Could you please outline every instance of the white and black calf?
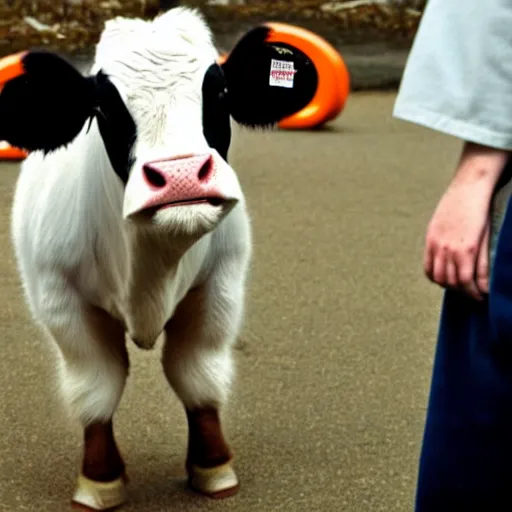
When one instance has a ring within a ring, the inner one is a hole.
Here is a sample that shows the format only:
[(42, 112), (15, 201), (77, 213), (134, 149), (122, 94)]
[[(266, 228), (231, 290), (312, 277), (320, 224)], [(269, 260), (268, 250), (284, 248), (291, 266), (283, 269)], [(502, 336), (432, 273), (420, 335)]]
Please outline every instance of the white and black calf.
[(17, 182), (12, 214), (12, 234), (16, 258), (28, 305), (33, 318), (56, 344), (62, 394), (72, 413), (85, 426), (83, 463), (73, 501), (76, 506), (100, 511), (120, 505), (125, 500), (125, 467), (114, 438), (112, 419), (123, 392), (129, 365), (125, 335), (146, 350), (164, 333), (163, 368), (169, 383), (185, 406), (189, 427), (187, 467), (191, 487), (208, 496), (232, 495), (238, 487), (231, 451), (222, 434), (219, 410), (227, 398), (233, 375), (232, 347), (241, 328), (246, 280), (251, 252), (250, 221), (237, 175), (226, 161), (231, 137), (230, 118), (247, 127), (268, 127), (303, 108), (313, 97), (318, 79), (314, 66), (300, 51), (286, 44), (267, 43), (269, 29), (263, 26), (246, 33), (222, 66), (208, 27), (197, 12), (178, 7), (150, 21), (118, 18), (108, 22), (97, 46), (94, 63), (89, 76), (83, 76), (66, 61), (49, 52), (27, 52), (22, 58), (24, 73), (6, 84), (0, 94), (0, 139), (30, 150)]

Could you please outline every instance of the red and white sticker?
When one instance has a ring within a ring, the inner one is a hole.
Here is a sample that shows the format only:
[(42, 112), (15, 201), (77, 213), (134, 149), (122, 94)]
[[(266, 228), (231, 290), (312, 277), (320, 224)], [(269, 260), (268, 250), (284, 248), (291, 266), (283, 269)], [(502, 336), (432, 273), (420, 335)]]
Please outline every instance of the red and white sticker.
[(294, 84), (294, 77), (297, 70), (294, 69), (294, 63), (290, 61), (284, 61), (272, 59), (271, 64), (269, 85), (278, 87), (293, 88)]

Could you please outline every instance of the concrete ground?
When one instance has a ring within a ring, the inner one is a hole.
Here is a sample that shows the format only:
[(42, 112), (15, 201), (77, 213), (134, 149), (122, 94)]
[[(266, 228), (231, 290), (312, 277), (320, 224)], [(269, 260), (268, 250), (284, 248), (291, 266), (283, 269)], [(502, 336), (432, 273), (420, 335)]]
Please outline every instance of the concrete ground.
[[(117, 435), (131, 478), (127, 511), (330, 512), (411, 512), (440, 302), (440, 290), (426, 282), (421, 269), (424, 228), (437, 200), (451, 174), (460, 144), (456, 140), (392, 119), (393, 94), (359, 93), (350, 98), (345, 112), (325, 130), (311, 132), (241, 133), (233, 156), (253, 214), (255, 250), (245, 330), (237, 350), (238, 378), (231, 403), (225, 412), (225, 430), (235, 452), (242, 488), (237, 497), (215, 502), (189, 493), (183, 486), (187, 428), (181, 405), (166, 385), (159, 363), (159, 349), (145, 354), (131, 347), (132, 372), (117, 418)], [(67, 510), (81, 454), (81, 429), (66, 420), (55, 394), (52, 350), (32, 323), (23, 303), (9, 239), (9, 212), (18, 164), (0, 165), (0, 251), (0, 315), (1, 337), (0, 378), (0, 512), (53, 512)]]

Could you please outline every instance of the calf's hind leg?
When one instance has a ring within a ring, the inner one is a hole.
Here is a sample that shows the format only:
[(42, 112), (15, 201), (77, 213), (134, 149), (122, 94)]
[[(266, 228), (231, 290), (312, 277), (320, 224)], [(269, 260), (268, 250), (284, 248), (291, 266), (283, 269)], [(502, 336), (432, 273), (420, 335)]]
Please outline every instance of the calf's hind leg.
[(122, 504), (125, 500), (125, 467), (114, 438), (112, 419), (123, 392), (129, 366), (123, 327), (104, 312), (83, 304), (78, 297), (68, 295), (64, 298), (58, 294), (50, 293), (39, 317), (60, 350), (60, 381), (62, 394), (73, 416), (81, 422), (84, 428), (84, 444), (83, 461), (72, 503), (73, 507), (82, 510), (109, 510)]
[(166, 327), (166, 338), (163, 354), (164, 371), (168, 381), (185, 406), (189, 430), (188, 452), (186, 465), (190, 488), (209, 497), (221, 498), (233, 495), (238, 491), (239, 483), (232, 465), (232, 453), (223, 435), (220, 417), (220, 408), (226, 402), (233, 375), (232, 346), (238, 332), (242, 308), (242, 293), (223, 297), (220, 289), (218, 294), (211, 288), (201, 287), (190, 292), (178, 307), (172, 319)]

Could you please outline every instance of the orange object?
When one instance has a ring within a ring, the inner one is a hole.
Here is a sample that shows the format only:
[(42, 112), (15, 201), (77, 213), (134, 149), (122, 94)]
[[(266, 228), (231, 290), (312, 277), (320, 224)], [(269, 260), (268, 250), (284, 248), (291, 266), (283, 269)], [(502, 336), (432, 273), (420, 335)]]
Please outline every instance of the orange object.
[(23, 74), (25, 71), (23, 63), (23, 58), (27, 53), (23, 51), (18, 53), (7, 56), (0, 59), (0, 92), (6, 82)]
[(264, 23), (271, 31), (267, 41), (277, 43), (287, 43), (301, 50), (314, 64), (318, 74), (318, 86), (315, 95), (308, 105), (298, 112), (282, 120), (278, 125), (281, 129), (302, 129), (317, 126), (335, 118), (343, 109), (350, 92), (350, 76), (347, 68), (341, 56), (325, 39), (306, 29), (288, 24), (273, 22)]
[(19, 148), (14, 147), (10, 145), (7, 142), (3, 141), (0, 144), (0, 160), (23, 160), (28, 156), (28, 152)]
[[(0, 59), (0, 94), (4, 84), (13, 79), (23, 74), (25, 71), (23, 63), (23, 57), (27, 54), (24, 51), (4, 57)], [(22, 149), (15, 147), (4, 141), (0, 141), (0, 160), (22, 160), (26, 158), (28, 154), (28, 152)]]

